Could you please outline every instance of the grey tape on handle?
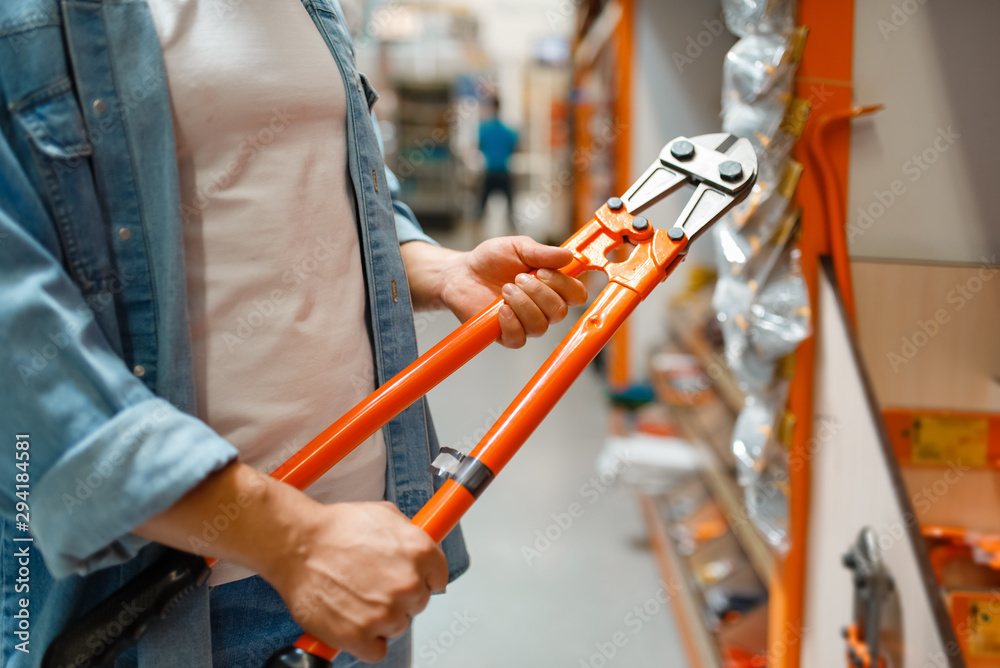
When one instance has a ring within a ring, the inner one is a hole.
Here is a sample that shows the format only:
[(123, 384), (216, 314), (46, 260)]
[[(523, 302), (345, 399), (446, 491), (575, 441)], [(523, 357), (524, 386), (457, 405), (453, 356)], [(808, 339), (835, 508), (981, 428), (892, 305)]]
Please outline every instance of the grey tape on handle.
[(477, 500), (496, 475), (488, 467), (476, 458), (466, 455), (460, 462), (456, 471), (450, 476), (452, 480), (466, 488), (472, 495)]

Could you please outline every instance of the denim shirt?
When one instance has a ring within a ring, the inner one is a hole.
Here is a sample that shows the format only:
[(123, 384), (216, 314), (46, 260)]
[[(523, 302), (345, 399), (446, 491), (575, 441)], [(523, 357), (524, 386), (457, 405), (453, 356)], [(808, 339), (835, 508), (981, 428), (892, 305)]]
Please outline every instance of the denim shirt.
[[(0, 509), (2, 516), (2, 666), (38, 666), (47, 643), (71, 620), (133, 576), (163, 548), (130, 533), (132, 528), (167, 508), (207, 476), (237, 458), (234, 447), (193, 416), (195, 401), (185, 283), (177, 166), (166, 74), (158, 38), (146, 0), (18, 0), (0, 3), (0, 366)], [(370, 113), (377, 95), (357, 68), (342, 12), (334, 0), (302, 0), (339, 68), (347, 95), (348, 165), (356, 199), (377, 383), (385, 382), (418, 356), (410, 298), (399, 243), (425, 238), (409, 209), (397, 200), (398, 182), (386, 170)], [(386, 497), (411, 517), (432, 495), (438, 484), (426, 471), (438, 448), (425, 400), (418, 401), (383, 428), (387, 452)], [(138, 647), (141, 667), (210, 666), (207, 589), (203, 587), (181, 603), (168, 620), (150, 631)], [(30, 601), (30, 654), (12, 650), (20, 598)], [(459, 528), (442, 543), (454, 578), (469, 566)], [(30, 592), (15, 587), (24, 548), (29, 552)], [(28, 499), (30, 533), (15, 521), (18, 503)], [(27, 434), (27, 458), (16, 459), (16, 434)]]

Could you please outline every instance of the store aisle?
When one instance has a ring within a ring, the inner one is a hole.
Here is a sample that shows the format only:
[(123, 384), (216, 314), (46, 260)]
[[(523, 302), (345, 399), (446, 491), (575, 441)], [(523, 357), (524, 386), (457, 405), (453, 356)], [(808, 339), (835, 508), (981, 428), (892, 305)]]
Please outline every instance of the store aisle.
[[(597, 377), (588, 369), (462, 522), (472, 558), (472, 569), (449, 588), (446, 595), (436, 597), (415, 623), (414, 665), (464, 668), (557, 667), (578, 668), (670, 666), (687, 666), (669, 604), (659, 601), (665, 598), (633, 493), (621, 487), (602, 487), (593, 466), (606, 432), (607, 403)], [(565, 321), (544, 337), (515, 352), (494, 345), (429, 395), (442, 444), (469, 451), (570, 327)], [(424, 350), (452, 330), (458, 322), (448, 313), (417, 314), (417, 327)]]

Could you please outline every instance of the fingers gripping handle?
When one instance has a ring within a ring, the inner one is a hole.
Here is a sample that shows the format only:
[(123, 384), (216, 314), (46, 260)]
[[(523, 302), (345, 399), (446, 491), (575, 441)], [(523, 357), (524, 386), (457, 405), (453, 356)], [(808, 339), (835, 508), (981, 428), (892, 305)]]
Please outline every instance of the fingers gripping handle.
[[(381, 427), (432, 389), (500, 337), (499, 312), (504, 300), (499, 298), (395, 376), (325, 430), (273, 472), (272, 476), (299, 489), (304, 489), (314, 482)], [(570, 244), (579, 237), (579, 232), (563, 245), (574, 251), (574, 260), (561, 271), (574, 278), (586, 269), (586, 264)]]
[[(616, 270), (614, 280), (602, 293), (500, 418), (470, 455), (482, 462), (496, 475), (527, 439), (537, 426), (648, 292), (674, 268), (686, 248), (686, 239), (671, 240), (664, 232), (661, 238), (653, 239), (644, 252), (635, 252), (628, 262), (619, 265), (622, 275)], [(475, 500), (472, 493), (453, 480), (448, 480), (414, 518), (413, 523), (426, 531), (438, 543), (451, 531)], [(294, 648), (286, 648), (271, 660), (299, 660), (303, 651), (329, 662), (339, 653), (307, 633), (297, 641)], [(305, 665), (326, 666), (330, 664), (268, 663), (267, 668)], [(648, 281), (634, 281), (634, 274), (644, 267), (650, 276)]]

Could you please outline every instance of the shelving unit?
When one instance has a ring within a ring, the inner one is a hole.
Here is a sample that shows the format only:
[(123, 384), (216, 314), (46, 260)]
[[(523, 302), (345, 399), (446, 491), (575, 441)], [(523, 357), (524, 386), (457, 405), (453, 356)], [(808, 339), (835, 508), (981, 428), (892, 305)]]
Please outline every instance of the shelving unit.
[(721, 668), (722, 662), (715, 639), (701, 620), (703, 616), (703, 604), (696, 595), (693, 578), (667, 532), (663, 509), (664, 499), (640, 495), (639, 503), (649, 534), (652, 547), (664, 582), (669, 584), (671, 595), (669, 599), (680, 629), (688, 658), (695, 658), (696, 664), (708, 668)]
[[(993, 555), (998, 546), (994, 537), (1000, 533), (1000, 473), (997, 455), (1000, 449), (1000, 388), (990, 371), (1000, 364), (994, 333), (1000, 326), (1000, 285), (982, 281), (983, 266), (969, 265), (859, 261), (852, 267), (856, 282), (879, 286), (877, 290), (859, 291), (857, 299), (861, 352), (871, 370), (872, 382), (893, 455), (900, 469), (902, 485), (910, 498), (937, 589), (960, 648), (965, 665), (971, 668), (992, 668), (1000, 664), (1000, 649), (992, 619), (1000, 613), (1000, 564)], [(973, 299), (949, 304), (948, 293), (971, 282), (982, 286)], [(898, 353), (904, 339), (912, 339), (913, 326), (927, 338), (917, 337), (920, 352), (908, 358)], [(927, 304), (941, 305), (945, 322), (928, 325)], [(890, 292), (898, 295), (888, 307), (881, 297)], [(933, 339), (924, 330), (933, 331)]]
[(457, 183), (458, 162), (453, 150), (451, 114), (453, 103), (452, 82), (439, 82), (398, 81), (394, 86), (398, 100), (397, 149), (390, 166), (401, 179), (402, 198), (414, 211), (424, 226), (450, 228), (457, 220), (463, 210)]
[[(996, 272), (993, 266), (948, 267), (934, 292), (926, 276), (911, 270), (894, 272), (850, 262), (842, 238), (848, 219), (848, 192), (866, 197), (880, 184), (869, 178), (859, 185), (852, 180), (851, 151), (876, 163), (859, 169), (869, 177), (880, 167), (888, 184), (906, 157), (885, 161), (879, 136), (901, 144), (902, 117), (875, 138), (869, 125), (853, 141), (850, 121), (829, 125), (832, 117), (849, 118), (854, 105), (883, 102), (879, 99), (855, 99), (855, 31), (872, 33), (876, 15), (889, 14), (892, 2), (859, 7), (859, 24), (854, 2), (799, 0), (798, 23), (811, 29), (795, 84), (795, 95), (813, 108), (794, 157), (805, 169), (793, 203), (801, 209), (801, 266), (810, 294), (812, 335), (795, 352), (787, 416), (780, 441), (788, 450), (789, 550), (779, 554), (749, 522), (730, 522), (726, 530), (768, 590), (768, 605), (737, 634), (746, 648), (762, 637), (756, 661), (772, 668), (832, 668), (848, 664), (848, 647), (840, 631), (854, 621), (854, 576), (841, 561), (867, 526), (886, 543), (878, 548), (896, 588), (886, 601), (880, 636), (886, 668), (1000, 666), (1000, 627), (975, 637), (970, 628), (982, 628), (1000, 613), (1000, 577), (974, 569), (935, 579), (940, 552), (931, 561), (919, 526), (956, 524), (986, 534), (1000, 533), (1000, 475), (994, 467), (1000, 451), (992, 430), (1000, 409), (1000, 351), (994, 343), (1000, 327), (1000, 286), (977, 297), (976, 324), (959, 327), (947, 294), (977, 271)], [(745, 517), (743, 490), (736, 483), (730, 445), (733, 419), (745, 400), (720, 356), (696, 325), (704, 314), (675, 308), (668, 326), (672, 348), (696, 359), (712, 379), (713, 402), (700, 408), (673, 409), (672, 423), (704, 456), (698, 480), (725, 517)], [(614, 82), (588, 99), (602, 100), (603, 107), (581, 104), (576, 112), (577, 146), (589, 146), (585, 133), (594, 115), (613, 111), (629, 121), (629, 133), (641, 126), (642, 112), (609, 102), (630, 80), (644, 77), (631, 70), (632, 59), (672, 52), (685, 39), (643, 20), (651, 5), (638, 1), (624, 4), (619, 26), (601, 49), (584, 51), (594, 62), (581, 70), (577, 82)], [(987, 425), (956, 429), (956, 441), (988, 441), (974, 468), (937, 503), (919, 503), (923, 490), (940, 484), (941, 471), (897, 456), (891, 436), (898, 425), (882, 408), (956, 410)], [(736, 644), (731, 633), (711, 627), (691, 564), (674, 536), (676, 522), (665, 512), (666, 498), (643, 498), (641, 505), (664, 577), (675, 577), (692, 589), (676, 595), (675, 610), (692, 665), (715, 665), (727, 659), (721, 648)], [(694, 96), (693, 74), (677, 81), (669, 71), (655, 83), (669, 94), (644, 93), (669, 139), (679, 119), (690, 124), (693, 119), (655, 102)], [(577, 219), (584, 219), (605, 194), (593, 186), (628, 176), (620, 161), (615, 172), (578, 175)], [(887, 357), (942, 307), (953, 323), (935, 329), (890, 373)], [(998, 603), (989, 620), (975, 617), (975, 583)], [(965, 191), (941, 167), (934, 192), (950, 189), (945, 200)], [(591, 2), (580, 36), (587, 36), (609, 3)], [(622, 343), (612, 381), (627, 378), (627, 344)], [(947, 117), (955, 121), (983, 121), (980, 108)], [(944, 17), (925, 10), (912, 22), (939, 24)], [(926, 234), (906, 239), (909, 248), (934, 246)], [(641, 40), (659, 28), (666, 35), (651, 48)], [(880, 73), (867, 82), (886, 79), (882, 59), (866, 64)], [(966, 165), (989, 153), (966, 146)], [(983, 230), (960, 230), (959, 238), (987, 238)], [(989, 199), (982, 191), (964, 199), (962, 207)], [(632, 368), (649, 352), (632, 350)], [(953, 39), (960, 24), (946, 11)], [(858, 290), (851, 301), (849, 277), (852, 270)], [(922, 31), (907, 27), (906, 44)], [(858, 330), (853, 329), (852, 301), (856, 301)], [(889, 48), (883, 35), (878, 41), (880, 54)], [(981, 656), (963, 658), (975, 644)], [(920, 58), (932, 58), (935, 49), (922, 49)], [(956, 60), (944, 68), (954, 79)], [(887, 219), (912, 206), (896, 206)], [(871, 240), (885, 232), (881, 221)], [(687, 8), (671, 7), (679, 19)], [(830, 130), (817, 142), (819, 126)], [(891, 221), (897, 230), (911, 221)]]

